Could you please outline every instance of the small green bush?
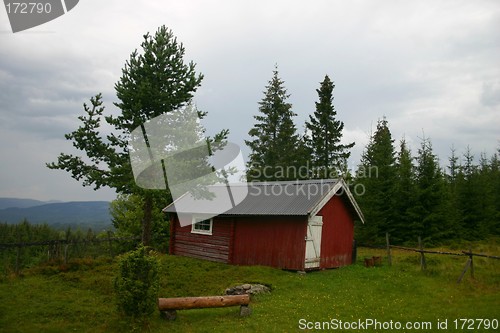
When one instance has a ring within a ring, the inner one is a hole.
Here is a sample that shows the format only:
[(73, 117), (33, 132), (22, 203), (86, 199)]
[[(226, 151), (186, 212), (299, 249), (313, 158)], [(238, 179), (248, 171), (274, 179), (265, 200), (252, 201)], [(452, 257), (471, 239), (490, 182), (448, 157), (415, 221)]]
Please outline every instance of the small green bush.
[(153, 313), (156, 307), (159, 288), (159, 265), (156, 258), (148, 254), (146, 248), (141, 245), (135, 250), (123, 257), (119, 262), (119, 274), (115, 279), (114, 283), (117, 299), (118, 307), (125, 315), (136, 318), (144, 318)]

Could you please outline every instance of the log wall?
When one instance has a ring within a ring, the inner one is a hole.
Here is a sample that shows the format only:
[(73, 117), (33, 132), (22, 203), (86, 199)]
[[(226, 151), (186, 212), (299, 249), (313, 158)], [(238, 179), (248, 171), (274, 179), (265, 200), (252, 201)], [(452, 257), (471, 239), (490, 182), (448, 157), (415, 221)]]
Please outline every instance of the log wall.
[(195, 233), (191, 233), (192, 225), (181, 227), (177, 218), (174, 218), (172, 225), (173, 233), (170, 234), (175, 238), (171, 240), (170, 254), (172, 254), (227, 263), (229, 259), (229, 248), (231, 232), (231, 228), (232, 220), (227, 220), (214, 218), (213, 222), (212, 235)]

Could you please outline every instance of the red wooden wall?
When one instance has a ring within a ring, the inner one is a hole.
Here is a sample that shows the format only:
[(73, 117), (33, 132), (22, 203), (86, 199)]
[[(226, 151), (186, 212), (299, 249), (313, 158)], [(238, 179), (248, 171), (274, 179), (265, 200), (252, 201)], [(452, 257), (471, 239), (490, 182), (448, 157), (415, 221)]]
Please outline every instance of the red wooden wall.
[[(305, 252), (307, 228), (307, 217), (263, 216), (215, 217), (211, 236), (191, 233), (191, 225), (181, 227), (175, 215), (171, 227), (170, 253), (173, 254), (239, 265), (262, 265), (293, 270), (304, 270)], [(351, 264), (354, 229), (353, 217), (342, 197), (334, 196), (317, 214), (323, 216), (323, 225), (321, 245), (321, 256), (320, 269), (333, 268)]]
[(229, 253), (232, 225), (232, 220), (214, 218), (212, 230), (212, 235), (208, 235), (191, 233), (192, 225), (181, 227), (177, 218), (175, 217), (171, 226), (170, 254), (185, 256), (227, 263), (229, 260)]
[(347, 207), (342, 197), (335, 195), (329, 202), (325, 204), (318, 214), (323, 216), (323, 227), (321, 245), (321, 257), (320, 268), (331, 268), (350, 265), (352, 261), (352, 251), (354, 232), (354, 224), (352, 216)]
[(306, 217), (267, 216), (263, 217), (257, 216), (251, 217), (238, 217), (235, 223), (234, 230), (234, 242), (232, 252), (232, 259), (229, 263), (243, 265), (262, 265), (294, 270), (303, 270), (305, 258), (305, 241), (307, 221)]

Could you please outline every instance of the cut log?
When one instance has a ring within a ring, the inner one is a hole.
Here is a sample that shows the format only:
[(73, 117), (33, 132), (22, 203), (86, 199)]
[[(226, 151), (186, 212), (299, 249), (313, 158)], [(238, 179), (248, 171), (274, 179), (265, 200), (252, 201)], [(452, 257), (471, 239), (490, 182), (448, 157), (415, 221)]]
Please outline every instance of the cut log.
[(250, 296), (246, 294), (244, 295), (216, 296), (196, 297), (165, 298), (158, 298), (158, 307), (160, 311), (175, 310), (180, 310), (202, 308), (222, 307), (226, 307), (240, 305), (248, 305), (250, 302)]

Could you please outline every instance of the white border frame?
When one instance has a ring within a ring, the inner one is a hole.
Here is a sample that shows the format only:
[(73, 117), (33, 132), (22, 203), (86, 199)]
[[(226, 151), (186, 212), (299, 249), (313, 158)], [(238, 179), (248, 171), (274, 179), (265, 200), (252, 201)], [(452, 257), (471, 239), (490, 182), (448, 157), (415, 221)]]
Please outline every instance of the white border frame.
[[(191, 233), (206, 235), (212, 235), (213, 229), (213, 218), (211, 217), (206, 217), (202, 215), (193, 215), (192, 220), (192, 224)], [(210, 222), (210, 228), (208, 231), (200, 230), (195, 229), (195, 224), (205, 220), (209, 220)]]

